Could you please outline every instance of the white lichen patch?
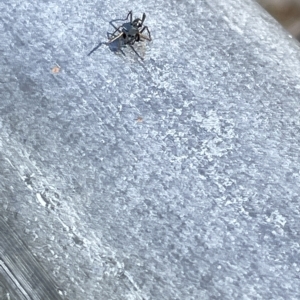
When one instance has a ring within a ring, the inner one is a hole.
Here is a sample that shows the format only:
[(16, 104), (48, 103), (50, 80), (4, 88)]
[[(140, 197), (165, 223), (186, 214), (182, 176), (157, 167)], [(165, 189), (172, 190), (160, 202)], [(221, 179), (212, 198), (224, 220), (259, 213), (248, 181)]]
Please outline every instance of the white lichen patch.
[(201, 127), (205, 128), (207, 131), (211, 132), (213, 131), (217, 133), (217, 134), (221, 134), (221, 130), (220, 121), (219, 117), (216, 112), (211, 110), (206, 113), (207, 117), (208, 118), (204, 118), (202, 121)]
[(267, 217), (266, 220), (267, 222), (275, 224), (275, 226), (280, 227), (284, 227), (284, 225), (285, 225), (287, 221), (285, 217), (284, 216), (280, 214), (278, 210), (275, 210), (275, 211), (271, 213), (270, 217)]

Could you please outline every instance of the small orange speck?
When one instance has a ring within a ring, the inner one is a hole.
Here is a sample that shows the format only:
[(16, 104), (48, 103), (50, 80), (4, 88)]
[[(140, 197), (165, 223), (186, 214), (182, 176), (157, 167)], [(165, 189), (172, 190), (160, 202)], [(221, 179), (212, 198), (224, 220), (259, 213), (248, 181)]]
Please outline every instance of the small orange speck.
[(60, 67), (59, 66), (55, 66), (51, 69), (52, 73), (54, 73), (56, 74), (60, 72)]
[(141, 117), (139, 117), (135, 120), (138, 122), (143, 122), (143, 118)]

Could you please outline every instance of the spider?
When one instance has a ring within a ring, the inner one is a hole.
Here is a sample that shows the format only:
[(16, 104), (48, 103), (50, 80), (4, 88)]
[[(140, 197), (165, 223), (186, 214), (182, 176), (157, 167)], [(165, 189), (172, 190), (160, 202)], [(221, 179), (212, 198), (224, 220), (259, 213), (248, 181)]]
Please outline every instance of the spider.
[[(128, 20), (129, 16), (130, 17), (129, 22), (123, 23), (121, 26), (117, 27), (114, 26), (115, 30), (111, 35), (111, 39), (106, 44), (110, 44), (117, 40), (119, 41), (119, 45), (118, 50), (120, 50), (122, 45), (123, 46), (129, 45), (136, 52), (134, 48), (132, 47), (135, 43), (140, 41), (145, 40), (151, 41), (152, 40), (150, 32), (147, 26), (143, 26), (144, 20), (145, 22), (146, 15), (144, 12), (142, 18), (143, 19), (137, 18), (133, 20), (132, 11), (129, 11), (129, 12), (125, 20)], [(142, 33), (147, 30), (148, 36)], [(115, 34), (118, 33), (117, 35)]]

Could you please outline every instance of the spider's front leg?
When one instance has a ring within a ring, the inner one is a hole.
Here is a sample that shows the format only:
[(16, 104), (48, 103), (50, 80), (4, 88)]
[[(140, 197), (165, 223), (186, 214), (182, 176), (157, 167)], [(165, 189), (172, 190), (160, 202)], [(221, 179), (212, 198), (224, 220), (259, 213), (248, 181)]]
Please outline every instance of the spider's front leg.
[(142, 26), (146, 18), (146, 14), (144, 12), (142, 18), (141, 22), (141, 26)]
[[(150, 32), (147, 26), (144, 26), (140, 32), (140, 35), (142, 38), (147, 40), (150, 41), (152, 40)], [(149, 37), (146, 36), (142, 34), (145, 29), (147, 30), (148, 34)]]

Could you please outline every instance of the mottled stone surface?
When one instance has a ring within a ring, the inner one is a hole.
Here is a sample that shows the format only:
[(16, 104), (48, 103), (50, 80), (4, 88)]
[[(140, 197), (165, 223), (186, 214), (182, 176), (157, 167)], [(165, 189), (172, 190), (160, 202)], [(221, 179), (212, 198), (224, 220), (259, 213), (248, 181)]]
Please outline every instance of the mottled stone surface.
[[(65, 299), (298, 299), (300, 295), (300, 250), (299, 187), (300, 157), (299, 152), (300, 132), (299, 103), (300, 89), (299, 46), (259, 7), (251, 1), (222, 0), (198, 1), (109, 1), (57, 0), (47, 1), (1, 0), (0, 8), (0, 211), (3, 218), (15, 231), (57, 285), (56, 293)], [(135, 14), (147, 13), (146, 23), (151, 31), (154, 41), (136, 48), (144, 58), (144, 63), (129, 49), (124, 50), (125, 56), (115, 54), (104, 44), (90, 56), (86, 56), (100, 41), (105, 42), (110, 20), (124, 17), (131, 8)]]

